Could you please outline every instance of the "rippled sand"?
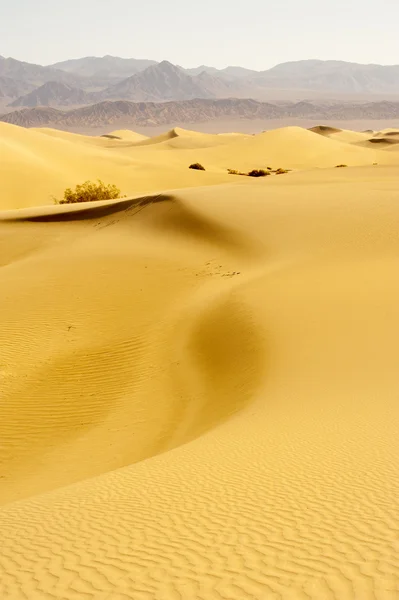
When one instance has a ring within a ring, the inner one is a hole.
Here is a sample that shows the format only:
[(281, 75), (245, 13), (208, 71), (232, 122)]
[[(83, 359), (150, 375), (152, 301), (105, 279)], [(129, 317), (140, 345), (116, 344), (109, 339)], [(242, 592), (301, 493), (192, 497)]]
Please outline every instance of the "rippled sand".
[[(92, 138), (48, 130), (25, 130), (1, 124), (0, 303), (0, 598), (6, 600), (258, 600), (281, 599), (394, 600), (399, 597), (398, 504), (399, 196), (399, 155), (394, 144), (370, 143), (370, 134), (288, 128), (254, 136), (201, 134), (176, 129), (152, 140), (126, 132), (114, 132), (120, 139)], [(119, 185), (129, 197), (120, 201), (70, 206), (45, 206), (68, 185), (99, 177)], [(246, 170), (268, 166), (293, 169), (289, 174), (256, 179), (227, 175), (226, 168)], [(208, 169), (204, 172), (190, 171), (186, 166), (199, 160)], [(349, 168), (330, 168), (345, 162)]]

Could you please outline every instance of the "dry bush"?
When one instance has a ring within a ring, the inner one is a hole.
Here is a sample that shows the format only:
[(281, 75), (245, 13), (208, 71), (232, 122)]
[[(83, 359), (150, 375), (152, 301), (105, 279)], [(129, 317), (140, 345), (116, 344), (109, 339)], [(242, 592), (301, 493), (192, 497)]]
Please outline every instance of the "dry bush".
[(275, 172), (276, 175), (285, 174), (289, 172), (289, 170), (281, 168), (278, 168)]
[(246, 176), (255, 177), (262, 177), (267, 176), (271, 174), (270, 171), (267, 171), (262, 169), (258, 170), (259, 169), (254, 169), (247, 173), (243, 172), (233, 169), (227, 169), (229, 174), (236, 175)]
[(262, 177), (270, 175), (270, 172), (263, 169), (255, 169), (251, 171), (246, 174), (251, 177)]
[(64, 192), (64, 197), (61, 199), (54, 199), (57, 204), (77, 203), (104, 200), (111, 200), (121, 198), (121, 190), (113, 184), (105, 184), (100, 180), (96, 183), (88, 181), (77, 185), (74, 191), (70, 188), (67, 188)]
[(190, 169), (205, 171), (205, 168), (199, 163), (194, 163), (189, 166)]
[(246, 176), (249, 174), (233, 169), (227, 169), (229, 174), (235, 175)]
[(337, 167), (335, 168), (343, 168), (349, 166), (345, 164), (340, 164), (335, 166)]

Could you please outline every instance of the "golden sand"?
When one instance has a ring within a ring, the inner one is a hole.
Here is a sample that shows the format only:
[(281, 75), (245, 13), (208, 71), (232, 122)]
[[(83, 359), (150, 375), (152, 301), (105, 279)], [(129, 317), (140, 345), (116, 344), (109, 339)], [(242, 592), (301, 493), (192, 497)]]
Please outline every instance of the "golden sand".
[[(399, 153), (378, 144), (359, 145), (370, 138), (354, 132), (315, 132), (293, 127), (256, 135), (210, 135), (176, 129), (150, 140), (127, 131), (114, 132), (115, 138), (93, 138), (49, 130), (27, 130), (0, 123), (0, 173), (2, 184), (0, 223), (0, 503), (0, 600), (292, 600), (394, 600), (399, 598), (398, 506), (399, 194)], [(51, 195), (60, 195), (66, 186), (98, 177), (120, 186), (129, 199), (70, 206), (51, 206)], [(267, 166), (293, 169), (289, 174), (258, 179), (227, 175), (226, 168), (245, 170)], [(189, 170), (188, 164), (199, 161), (208, 169), (204, 172)]]

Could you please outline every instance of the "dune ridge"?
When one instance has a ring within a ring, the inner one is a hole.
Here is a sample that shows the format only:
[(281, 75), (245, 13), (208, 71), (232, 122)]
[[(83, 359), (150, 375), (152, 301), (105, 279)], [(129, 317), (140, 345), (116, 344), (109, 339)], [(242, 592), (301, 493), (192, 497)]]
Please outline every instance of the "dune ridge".
[[(0, 535), (0, 597), (12, 600), (245, 600), (284, 599), (395, 600), (399, 595), (397, 394), (399, 223), (399, 169), (394, 151), (357, 146), (371, 134), (292, 128), (251, 136), (206, 136), (176, 129), (157, 139), (140, 141), (128, 132), (115, 132), (118, 141), (45, 131), (23, 131), (5, 128), (6, 160), (14, 161), (15, 171), (9, 171), (0, 220), (0, 273), (2, 325), (0, 332)], [(33, 205), (39, 194), (26, 198), (34, 171), (56, 193), (51, 167), (58, 163), (62, 173), (96, 175), (103, 160), (114, 182), (122, 170), (129, 170), (124, 191), (146, 185), (148, 191), (119, 200), (78, 205)], [(292, 172), (258, 181), (223, 174), (224, 165), (266, 165), (270, 158), (272, 165), (293, 167)], [(192, 174), (187, 165), (195, 154), (210, 171)], [(22, 165), (28, 165), (24, 190), (17, 179)], [(348, 169), (334, 168), (347, 161)]]
[[(53, 203), (53, 197), (60, 197), (65, 189), (87, 180), (101, 179), (115, 184), (128, 196), (163, 192), (162, 190), (228, 183), (232, 179), (226, 169), (235, 169), (244, 172), (269, 167), (299, 170), (321, 168), (331, 168), (343, 163), (349, 166), (394, 165), (396, 160), (389, 144), (372, 144), (367, 134), (337, 132), (330, 135), (321, 135), (296, 127), (277, 129), (253, 136), (241, 134), (223, 135), (194, 133), (176, 128), (154, 138), (143, 139), (132, 132), (110, 138), (84, 136), (46, 129), (25, 129), (0, 122), (0, 174), (4, 183), (0, 209), (21, 208)], [(188, 166), (195, 162), (203, 163), (207, 171), (201, 173), (189, 170)]]

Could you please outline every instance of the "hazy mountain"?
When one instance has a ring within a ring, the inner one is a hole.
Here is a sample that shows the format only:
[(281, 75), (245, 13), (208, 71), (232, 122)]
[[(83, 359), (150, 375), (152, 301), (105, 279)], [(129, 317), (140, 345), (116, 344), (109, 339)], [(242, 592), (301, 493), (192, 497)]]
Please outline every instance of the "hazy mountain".
[(131, 58), (127, 59), (108, 55), (103, 57), (88, 57), (55, 63), (50, 67), (85, 77), (103, 78), (114, 79), (123, 79), (143, 70), (156, 63), (156, 61)]
[[(235, 66), (230, 66), (220, 70), (208, 66), (186, 69), (176, 66), (167, 61), (160, 62), (105, 56), (101, 57), (89, 57), (67, 61), (46, 67), (0, 56), (0, 98), (17, 99), (11, 106), (57, 106), (78, 105), (117, 99), (139, 102), (161, 102), (169, 100), (187, 100), (197, 98), (214, 98), (243, 97), (261, 100), (272, 98), (277, 101), (308, 99), (317, 100), (323, 97), (326, 102), (336, 102), (347, 95), (347, 99), (362, 99), (371, 94), (388, 99), (395, 94), (399, 95), (399, 66), (366, 65), (337, 61), (309, 60), (283, 63), (261, 73)], [(65, 85), (56, 87), (56, 83)]]
[(193, 77), (193, 79), (198, 86), (204, 91), (203, 92), (208, 94), (208, 97), (230, 97), (235, 95), (239, 95), (242, 87), (240, 81), (232, 81), (205, 71), (202, 71), (201, 73)]
[(212, 95), (206, 88), (202, 86), (201, 80), (188, 75), (178, 67), (167, 61), (162, 62), (151, 66), (143, 71), (132, 76), (98, 94), (98, 99), (127, 99), (137, 101), (147, 101), (180, 100), (186, 99), (211, 97)]
[(252, 77), (252, 81), (258, 85), (262, 85), (273, 88), (288, 89), (302, 89), (330, 91), (334, 93), (399, 93), (399, 65), (393, 66), (384, 66), (371, 64), (367, 65), (338, 61), (307, 60), (283, 63)]
[(257, 74), (259, 72), (252, 70), (237, 66), (229, 66), (216, 72), (220, 75), (229, 77), (234, 78), (243, 78), (250, 77)]
[(257, 102), (253, 100), (225, 99), (216, 100), (204, 99), (195, 99), (186, 101), (159, 103), (154, 102), (142, 103), (136, 103), (125, 101), (108, 101), (68, 111), (63, 111), (50, 108), (41, 108), (25, 109), (0, 116), (0, 121), (28, 127), (40, 125), (50, 125), (78, 127), (84, 126), (89, 127), (99, 126), (121, 122), (139, 125), (167, 124), (173, 122), (192, 122), (198, 119), (207, 120), (223, 117), (234, 117), (241, 116), (251, 118), (277, 118), (283, 114), (282, 109), (271, 104)]
[(6, 58), (0, 57), (0, 76), (9, 78), (36, 86), (40, 86), (49, 81), (58, 81), (72, 85), (76, 85), (81, 81), (76, 76), (50, 67), (45, 67), (30, 63), (19, 61), (12, 58)]
[(218, 69), (213, 67), (210, 67), (205, 65), (201, 65), (201, 66), (193, 68), (186, 68), (180, 67), (183, 71), (191, 76), (195, 76), (200, 74), (203, 72), (211, 74), (215, 74), (219, 73)]
[(58, 122), (60, 115), (64, 114), (63, 112), (54, 108), (44, 107), (46, 108), (38, 107), (34, 108), (25, 108), (21, 110), (11, 112), (4, 115), (0, 116), (0, 121), (6, 122), (24, 127), (36, 127), (45, 126), (49, 124), (54, 124)]
[(8, 106), (17, 107), (61, 106), (89, 104), (91, 101), (91, 95), (78, 88), (72, 87), (66, 84), (59, 82), (50, 81), (35, 89), (29, 93), (18, 98)]
[(34, 88), (31, 84), (4, 76), (0, 76), (0, 98), (14, 98), (28, 93)]
[(186, 68), (180, 67), (184, 72), (192, 76), (199, 75), (204, 72), (206, 73), (225, 80), (233, 80), (244, 79), (244, 78), (259, 74), (259, 72), (241, 67), (237, 66), (229, 66), (223, 69), (219, 69), (209, 66), (203, 65), (198, 67), (185, 69)]
[(294, 117), (298, 118), (305, 117), (319, 120), (338, 119), (346, 120), (359, 119), (399, 119), (399, 102), (374, 102), (362, 104), (338, 104), (328, 106), (303, 102), (283, 106), (252, 100), (231, 98), (229, 99), (197, 99), (177, 102), (157, 103), (136, 103), (125, 101), (108, 101), (67, 111), (41, 107), (16, 111), (0, 116), (0, 121), (28, 127), (41, 126), (76, 127), (99, 127), (111, 124), (136, 125), (160, 125), (174, 123), (191, 123), (222, 118), (267, 119)]

